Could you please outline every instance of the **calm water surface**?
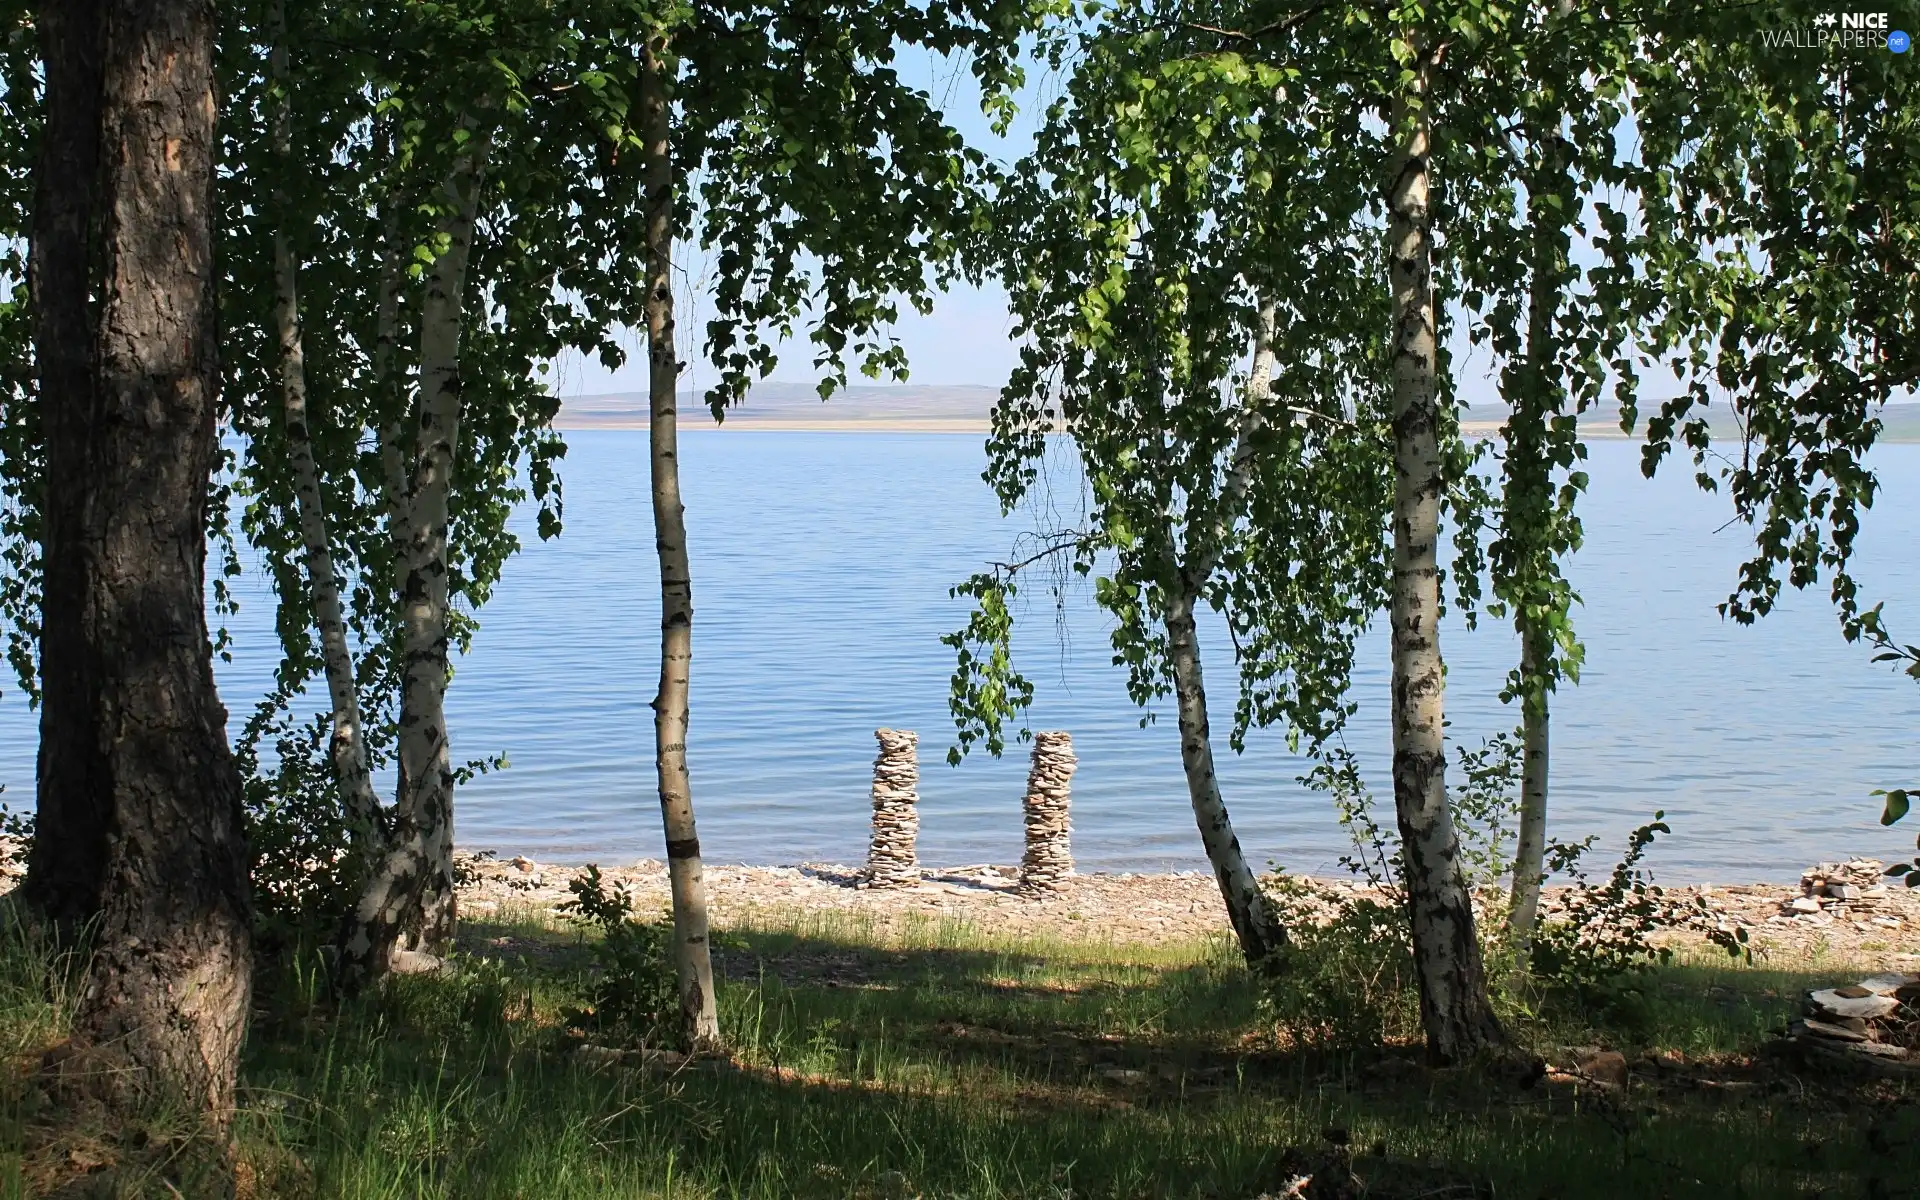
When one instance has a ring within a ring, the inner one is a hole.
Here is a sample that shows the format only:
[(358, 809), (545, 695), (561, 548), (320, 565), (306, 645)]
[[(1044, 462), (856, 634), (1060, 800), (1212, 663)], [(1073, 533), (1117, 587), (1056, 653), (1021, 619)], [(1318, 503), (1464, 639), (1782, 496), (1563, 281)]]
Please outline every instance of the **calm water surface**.
[[(696, 606), (691, 763), (702, 843), (715, 862), (858, 861), (864, 853), (874, 727), (888, 725), (921, 732), (922, 856), (933, 864), (1018, 861), (1025, 747), (947, 767), (949, 650), (937, 640), (967, 617), (948, 587), (1006, 551), (1033, 517), (1002, 518), (985, 484), (978, 436), (697, 431), (684, 438), (683, 457)], [(1754, 628), (1723, 622), (1715, 612), (1747, 544), (1744, 529), (1724, 529), (1726, 500), (1698, 492), (1684, 471), (1642, 480), (1632, 444), (1593, 445), (1585, 547), (1572, 565), (1588, 659), (1581, 683), (1556, 697), (1552, 802), (1558, 835), (1600, 834), (1610, 848), (1659, 808), (1676, 831), (1653, 858), (1665, 878), (1698, 881), (1790, 876), (1813, 860), (1863, 852), (1891, 859), (1912, 848), (1913, 831), (1880, 829), (1870, 789), (1915, 780), (1920, 690), (1843, 642), (1823, 594), (1795, 595)], [(644, 431), (569, 434), (565, 535), (512, 561), (449, 694), (453, 747), (460, 758), (505, 751), (512, 765), (461, 790), (456, 824), (462, 843), (569, 862), (659, 856), (661, 836), (650, 758), (658, 624)], [(1046, 599), (1027, 610), (1017, 648), (1039, 691), (1031, 726), (1071, 730), (1081, 762), (1074, 784), (1075, 854), (1083, 870), (1202, 868), (1168, 703), (1144, 729), (1107, 648), (1107, 621), (1083, 593), (1057, 618)], [(1218, 746), (1226, 800), (1249, 856), (1300, 871), (1326, 870), (1345, 847), (1326, 800), (1296, 783), (1304, 768), (1277, 733), (1254, 733), (1243, 756)], [(1861, 540), (1866, 591), (1909, 624), (1920, 624), (1920, 445), (1878, 451), (1884, 491)], [(1517, 720), (1496, 695), (1518, 649), (1503, 627), (1468, 632), (1456, 621), (1443, 630), (1453, 734), (1471, 744)], [(243, 589), (235, 661), (219, 671), (224, 700), (240, 716), (266, 688), (274, 662), (270, 607), (257, 576)], [(1383, 791), (1388, 758), (1385, 628), (1370, 633), (1353, 683), (1361, 708), (1347, 739)], [(11, 689), (0, 700), (0, 781), (21, 797), (31, 794), (34, 720)], [(1234, 696), (1231, 653), (1217, 624), (1206, 657), (1217, 731), (1229, 727)]]

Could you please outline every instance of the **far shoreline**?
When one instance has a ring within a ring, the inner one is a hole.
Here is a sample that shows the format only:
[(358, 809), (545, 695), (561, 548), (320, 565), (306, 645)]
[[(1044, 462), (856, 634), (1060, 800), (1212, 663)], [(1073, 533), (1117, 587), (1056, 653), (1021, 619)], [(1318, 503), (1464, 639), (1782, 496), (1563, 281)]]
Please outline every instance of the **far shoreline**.
[[(838, 420), (816, 419), (758, 419), (737, 417), (724, 423), (682, 419), (677, 426), (679, 432), (904, 434), (911, 433), (984, 436), (993, 432), (990, 422), (969, 419), (853, 418)], [(600, 419), (562, 414), (551, 427), (558, 432), (645, 432), (651, 427), (647, 420), (622, 418)], [(1580, 426), (1580, 434), (1585, 440), (1631, 442), (1644, 440), (1642, 434), (1625, 434), (1615, 425), (1599, 424)], [(1462, 432), (1475, 439), (1496, 436), (1502, 425), (1491, 422), (1467, 422), (1461, 426)], [(1876, 440), (1875, 445), (1920, 445), (1920, 435), (1903, 432), (1884, 435)]]

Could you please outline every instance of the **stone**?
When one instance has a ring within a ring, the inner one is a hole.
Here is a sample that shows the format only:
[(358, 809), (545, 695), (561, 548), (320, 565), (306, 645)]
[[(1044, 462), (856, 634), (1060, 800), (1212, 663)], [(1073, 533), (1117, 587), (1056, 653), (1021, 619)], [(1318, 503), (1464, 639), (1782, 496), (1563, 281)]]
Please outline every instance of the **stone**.
[(1589, 1081), (1611, 1087), (1624, 1088), (1628, 1081), (1628, 1065), (1624, 1055), (1617, 1051), (1600, 1050), (1581, 1055), (1576, 1061), (1580, 1074)]
[(1905, 1047), (1871, 1042), (1863, 1042), (1849, 1046), (1851, 1052), (1883, 1059), (1904, 1060), (1909, 1057), (1909, 1052)]
[(1834, 1041), (1858, 1043), (1868, 1041), (1864, 1028), (1865, 1023), (1856, 1019), (1849, 1019), (1845, 1024), (1809, 1018), (1795, 1023), (1795, 1034), (1802, 1032), (1808, 1035)]
[(919, 881), (916, 844), (919, 820), (917, 810), (917, 733), (883, 728), (874, 733), (880, 748), (874, 766), (872, 789), (872, 825), (865, 884), (877, 888), (907, 886)]
[(1869, 1021), (1886, 1016), (1900, 1007), (1900, 1002), (1893, 997), (1880, 995), (1846, 996), (1834, 989), (1811, 991), (1806, 998), (1817, 1012), (1832, 1017), (1851, 1017)]
[(1886, 973), (1872, 976), (1862, 980), (1856, 985), (1870, 994), (1884, 996), (1897, 996), (1901, 989), (1920, 983), (1920, 976), (1896, 973)]
[(1802, 896), (1792, 900), (1787, 907), (1794, 913), (1806, 914), (1819, 913), (1821, 906), (1817, 899), (1807, 896)]
[(1036, 733), (1024, 806), (1025, 850), (1020, 873), (1020, 888), (1026, 892), (1062, 891), (1074, 873), (1070, 847), (1070, 782), (1077, 766), (1070, 734), (1062, 731), (1045, 731)]
[(1851, 884), (1838, 883), (1830, 883), (1826, 886), (1825, 893), (1830, 898), (1846, 901), (1860, 898), (1864, 890)]

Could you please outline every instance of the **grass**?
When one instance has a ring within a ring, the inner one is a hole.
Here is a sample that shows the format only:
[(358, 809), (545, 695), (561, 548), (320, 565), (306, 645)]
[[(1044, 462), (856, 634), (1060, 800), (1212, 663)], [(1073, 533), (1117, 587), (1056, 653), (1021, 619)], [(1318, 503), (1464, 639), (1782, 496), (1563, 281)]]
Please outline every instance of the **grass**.
[[(1556, 1082), (1525, 1089), (1496, 1073), (1425, 1070), (1409, 1049), (1349, 1055), (1289, 1049), (1227, 945), (1142, 946), (987, 937), (961, 923), (925, 921), (883, 927), (821, 913), (728, 931), (720, 946), (722, 1023), (736, 1067), (665, 1072), (590, 1065), (571, 1052), (556, 1015), (576, 995), (583, 936), (532, 917), (467, 923), (459, 977), (398, 979), (381, 994), (339, 1009), (326, 1000), (316, 959), (281, 963), (261, 978), (242, 1080), (242, 1194), (265, 1197), (699, 1197), (1236, 1198), (1278, 1190), (1285, 1148), (1320, 1145), (1328, 1128), (1346, 1129), (1378, 1196), (1584, 1197), (1853, 1198), (1912, 1196), (1920, 1179), (1920, 1109), (1896, 1086), (1804, 1078), (1752, 1060), (1806, 987), (1849, 977), (1815, 960), (1785, 971), (1686, 960), (1650, 976), (1641, 1003), (1598, 1020), (1556, 1010), (1526, 1026), (1541, 1045), (1607, 1044), (1629, 1055), (1678, 1050), (1690, 1066), (1647, 1075), (1621, 1096)], [(21, 1063), (58, 1035), (69, 990), (44, 987), (45, 950), (14, 939), (0, 958), (0, 1048)], [(17, 1070), (0, 1087), (0, 1197), (23, 1196), (44, 1165), (48, 1113), (34, 1109), (32, 1080)], [(105, 1168), (87, 1178), (99, 1195), (143, 1193)]]

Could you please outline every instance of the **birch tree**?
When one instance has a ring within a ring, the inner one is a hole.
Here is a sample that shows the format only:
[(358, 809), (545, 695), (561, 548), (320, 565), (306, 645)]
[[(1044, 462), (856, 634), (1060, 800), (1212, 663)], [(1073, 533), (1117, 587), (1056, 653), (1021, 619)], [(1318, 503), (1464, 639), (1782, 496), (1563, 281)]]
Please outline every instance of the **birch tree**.
[(823, 400), (846, 381), (850, 358), (868, 376), (906, 378), (904, 352), (884, 332), (904, 303), (925, 313), (975, 215), (979, 151), (965, 147), (928, 95), (903, 83), (891, 65), (900, 46), (966, 62), (990, 110), (1005, 113), (1017, 40), (1049, 6), (1020, 0), (968, 0), (958, 4), (861, 3), (806, 5), (744, 2), (648, 10), (639, 23), (646, 36), (636, 88), (638, 145), (645, 176), (652, 495), (662, 591), (661, 663), (654, 707), (656, 771), (673, 896), (675, 957), (685, 1039), (696, 1046), (718, 1041), (702, 868), (686, 753), (693, 626), (691, 566), (678, 473), (676, 397), (680, 366), (675, 348), (671, 262), (679, 235), (717, 252), (718, 281), (702, 347), (720, 377), (706, 397), (717, 420), (777, 363), (779, 341), (805, 322)]
[[(617, 357), (611, 331), (623, 313), (638, 311), (635, 171), (621, 166), (599, 87), (603, 68), (626, 60), (590, 5), (571, 26), (537, 5), (387, 15), (385, 22), (330, 10), (302, 15), (329, 53), (296, 60), (295, 107), (310, 102), (291, 157), (276, 133), (285, 113), (269, 82), (242, 76), (234, 93), (254, 100), (255, 127), (238, 131), (234, 159), (242, 165), (227, 194), (240, 244), (273, 243), (277, 259), (320, 279), (330, 304), (300, 313), (303, 349), (318, 331), (322, 356), (303, 355), (309, 385), (318, 376), (325, 404), (303, 424), (283, 419), (281, 404), (242, 402), (235, 425), (248, 434), (249, 536), (270, 552), (287, 662), (251, 733), (316, 670), (326, 673), (335, 725), (354, 718), (342, 682), (350, 674), (362, 696), (363, 753), (389, 746), (399, 766), (396, 802), (376, 815), (364, 892), (348, 923), (342, 969), (350, 982), (374, 979), (410, 952), (436, 952), (453, 931), (452, 788), (473, 766), (453, 759), (443, 711), (451, 651), (471, 639), (477, 609), (517, 545), (504, 522), (530, 481), (543, 537), (558, 531), (557, 440), (547, 426), (558, 405), (539, 383), (537, 367), (567, 347)], [(328, 646), (313, 545), (346, 552), (334, 565), (353, 585), (345, 619), (361, 645), (358, 665)], [(241, 397), (284, 394), (288, 354), (256, 337), (235, 372)], [(267, 295), (284, 311), (285, 281), (248, 275), (240, 254), (228, 302), (259, 322)], [(311, 529), (301, 456), (309, 450), (332, 528)]]
[[(1253, 726), (1280, 723), (1294, 736), (1326, 737), (1344, 717), (1353, 640), (1384, 598), (1384, 363), (1376, 331), (1385, 293), (1366, 272), (1365, 192), (1328, 147), (1358, 133), (1358, 112), (1333, 95), (1288, 99), (1298, 73), (1226, 52), (1182, 55), (1153, 11), (1125, 5), (1052, 45), (1055, 61), (1075, 60), (1068, 95), (1051, 108), (1033, 153), (1009, 174), (987, 258), (1012, 297), (1023, 358), (995, 409), (988, 476), (1009, 513), (1030, 494), (1051, 432), (1069, 433), (1094, 497), (1085, 529), (1055, 532), (1042, 555), (1066, 555), (1116, 622), (1112, 646), (1137, 704), (1173, 694), (1190, 806), (1244, 957), (1264, 964), (1287, 945), (1237, 840), (1217, 778), (1196, 615), (1203, 605), (1224, 613), (1241, 665), (1234, 748)], [(1032, 697), (1031, 685), (1012, 668), (1009, 601), (1038, 556), (998, 566), (957, 589), (982, 602), (968, 628), (946, 640), (959, 651), (952, 701), (959, 732), (954, 762), (976, 741), (999, 753), (1003, 721)]]
[[(1748, 624), (1771, 611), (1784, 584), (1805, 589), (1826, 577), (1843, 634), (1915, 676), (1920, 654), (1894, 637), (1881, 602), (1865, 603), (1851, 565), (1855, 539), (1880, 483), (1869, 453), (1880, 436), (1885, 405), (1919, 386), (1920, 230), (1908, 201), (1920, 183), (1920, 93), (1905, 55), (1873, 47), (1769, 47), (1734, 15), (1707, 8), (1670, 13), (1647, 29), (1649, 52), (1634, 72), (1642, 237), (1619, 246), (1612, 259), (1623, 275), (1640, 271), (1637, 313), (1645, 319), (1637, 354), (1618, 365), (1626, 379), (1649, 370), (1676, 376), (1680, 392), (1647, 416), (1642, 469), (1650, 476), (1678, 450), (1690, 455), (1701, 488), (1725, 492), (1755, 541), (1720, 614)], [(1739, 446), (1715, 445), (1706, 416), (1718, 395), (1738, 418)], [(1885, 824), (1902, 819), (1914, 787), (1883, 789)], [(1640, 411), (1630, 404), (1622, 409), (1622, 429), (1635, 433)]]

